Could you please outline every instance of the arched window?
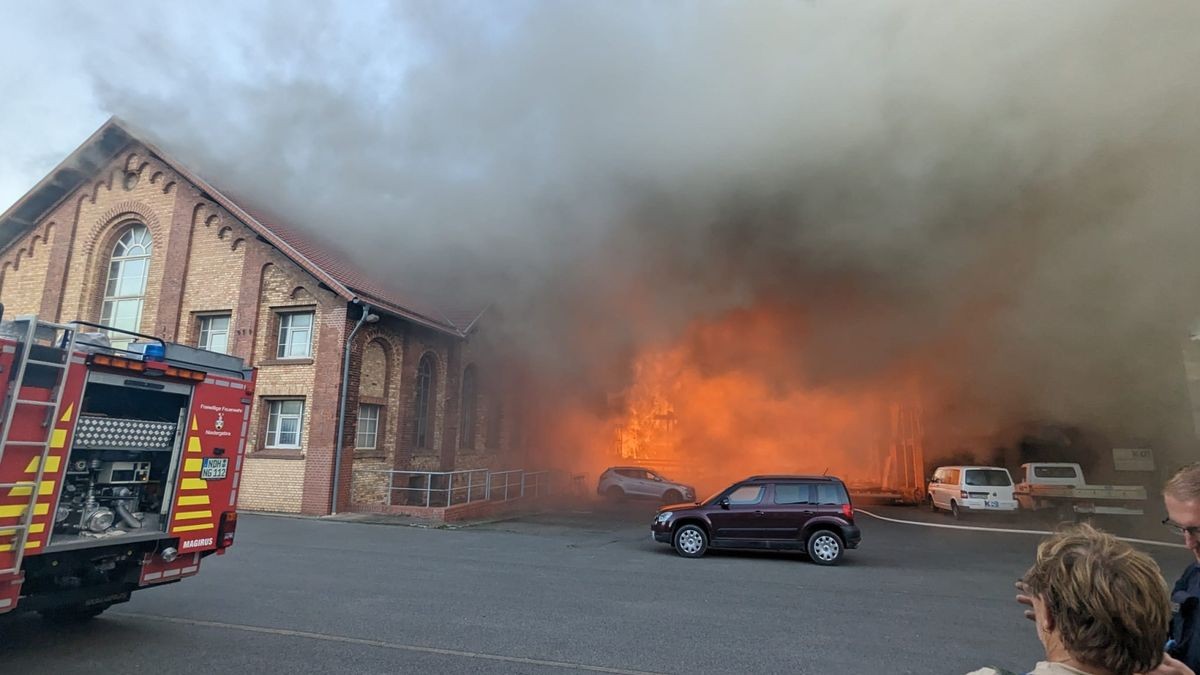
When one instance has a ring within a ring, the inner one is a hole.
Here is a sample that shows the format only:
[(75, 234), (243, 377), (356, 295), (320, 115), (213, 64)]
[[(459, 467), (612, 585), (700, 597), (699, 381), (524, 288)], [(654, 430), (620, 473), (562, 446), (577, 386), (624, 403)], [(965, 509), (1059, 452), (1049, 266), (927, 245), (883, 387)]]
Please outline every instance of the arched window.
[(432, 415), (432, 407), (431, 402), (434, 389), (436, 373), (436, 366), (432, 354), (425, 354), (419, 363), (416, 382), (415, 417), (416, 425), (415, 434), (416, 448), (422, 449), (430, 447), (431, 443)]
[(473, 365), (469, 365), (464, 371), (462, 381), (460, 426), (459, 435), (460, 439), (459, 448), (470, 449), (475, 448), (476, 432), (477, 402), (477, 368)]
[(487, 436), (485, 440), (485, 446), (490, 449), (496, 449), (500, 448), (501, 442), (502, 406), (502, 402), (498, 394), (493, 394), (487, 419)]
[[(101, 315), (101, 323), (116, 328), (139, 332), (152, 245), (152, 240), (148, 227), (138, 224), (129, 228), (116, 242), (111, 255)], [(132, 341), (131, 337), (118, 333), (111, 336), (114, 346), (122, 347)]]

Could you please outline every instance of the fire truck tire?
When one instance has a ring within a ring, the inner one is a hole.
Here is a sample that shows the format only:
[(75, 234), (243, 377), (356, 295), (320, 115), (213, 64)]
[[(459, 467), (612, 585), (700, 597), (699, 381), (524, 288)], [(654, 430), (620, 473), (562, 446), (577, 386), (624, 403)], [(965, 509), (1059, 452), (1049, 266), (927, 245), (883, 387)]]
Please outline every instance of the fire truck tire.
[(95, 607), (70, 606), (39, 611), (42, 619), (49, 623), (61, 625), (86, 622), (98, 616), (110, 606), (104, 605)]

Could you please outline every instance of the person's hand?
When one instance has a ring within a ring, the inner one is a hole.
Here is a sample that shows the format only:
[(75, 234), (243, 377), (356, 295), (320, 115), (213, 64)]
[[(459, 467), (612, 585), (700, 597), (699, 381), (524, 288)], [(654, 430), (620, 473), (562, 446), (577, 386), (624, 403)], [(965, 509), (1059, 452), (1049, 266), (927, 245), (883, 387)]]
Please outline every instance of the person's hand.
[[(1019, 604), (1027, 606), (1029, 609), (1024, 610), (1024, 617), (1030, 620), (1035, 620), (1035, 613), (1032, 608), (1033, 606), (1032, 595), (1027, 586), (1023, 581), (1018, 581), (1014, 583), (1018, 593), (1015, 599)], [(1171, 675), (1170, 671), (1162, 675)]]
[(1163, 662), (1157, 668), (1142, 675), (1195, 675), (1194, 671), (1182, 662), (1172, 657), (1168, 654), (1164, 654)]

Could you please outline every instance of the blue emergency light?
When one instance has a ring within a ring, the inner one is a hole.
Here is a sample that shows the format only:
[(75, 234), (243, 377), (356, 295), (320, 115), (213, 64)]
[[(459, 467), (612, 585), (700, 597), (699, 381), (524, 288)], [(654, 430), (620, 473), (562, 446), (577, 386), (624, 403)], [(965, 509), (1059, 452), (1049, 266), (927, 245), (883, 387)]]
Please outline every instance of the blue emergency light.
[(160, 362), (165, 361), (165, 346), (160, 343), (147, 343), (143, 349), (143, 354), (144, 360)]

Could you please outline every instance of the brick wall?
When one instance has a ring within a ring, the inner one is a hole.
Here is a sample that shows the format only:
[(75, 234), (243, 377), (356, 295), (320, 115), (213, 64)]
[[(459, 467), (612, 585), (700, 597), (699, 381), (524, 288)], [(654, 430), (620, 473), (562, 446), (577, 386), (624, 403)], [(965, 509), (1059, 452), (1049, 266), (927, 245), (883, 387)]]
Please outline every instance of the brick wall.
[[(348, 382), (349, 397), (347, 401), (346, 422), (343, 443), (342, 482), (339, 491), (339, 508), (346, 508), (351, 500), (361, 501), (363, 492), (363, 481), (386, 480), (386, 477), (363, 477), (357, 470), (365, 468), (392, 468), (395, 463), (401, 420), (408, 418), (400, 403), (401, 395), (405, 323), (393, 318), (383, 316), (376, 324), (365, 324), (355, 337), (355, 345), (351, 358)], [(362, 402), (378, 405), (380, 409), (376, 448), (357, 448), (356, 444), (359, 406)], [(350, 311), (349, 324), (354, 325), (360, 316), (358, 308)], [(373, 498), (383, 499), (385, 493), (381, 492)]]
[[(6, 314), (40, 312), (45, 318), (99, 320), (111, 247), (132, 222), (144, 224), (153, 238), (140, 330), (194, 345), (198, 338), (198, 315), (212, 311), (231, 314), (230, 347), (236, 353), (261, 368), (239, 501), (245, 508), (290, 512), (301, 511), (310, 477), (320, 478), (306, 460), (315, 441), (320, 459), (330, 461), (333, 428), (319, 416), (330, 417), (330, 400), (336, 401), (341, 329), (345, 319), (344, 302), (279, 252), (256, 237), (251, 230), (166, 166), (135, 145), (124, 152), (42, 218), (34, 228), (0, 253), (0, 301), (6, 304)], [(284, 458), (263, 454), (261, 446), (265, 425), (263, 397), (296, 396), (307, 401), (301, 448)], [(311, 359), (285, 364), (274, 361), (274, 309), (300, 304), (318, 310)], [(323, 388), (316, 385), (318, 371), (326, 374)], [(308, 505), (315, 512), (320, 497)]]
[(180, 308), (173, 330), (178, 341), (195, 345), (199, 338), (199, 315), (217, 313), (231, 315), (231, 346), (233, 328), (240, 317), (237, 305), (248, 243), (255, 237), (245, 226), (211, 203), (201, 202), (194, 207), (188, 215), (191, 250), (182, 284)]
[(238, 501), (239, 508), (263, 511), (297, 513), (301, 511), (302, 495), (304, 483), (305, 460), (271, 459), (247, 459), (242, 475)]
[(386, 504), (389, 496), (389, 474), (377, 472), (392, 469), (390, 458), (379, 459), (356, 457), (353, 463), (352, 472), (352, 483), (350, 491), (350, 503), (342, 506), (346, 508), (354, 509), (356, 505), (373, 505)]
[[(285, 474), (291, 479), (299, 477), (299, 485), (284, 494), (299, 498), (294, 503), (278, 504), (276, 510), (324, 513), (328, 511), (328, 483), (321, 485), (321, 474), (328, 475), (328, 466), (320, 466), (331, 461), (334, 432), (329, 419), (335, 415), (340, 379), (340, 330), (344, 324), (344, 304), (331, 292), (321, 289), (313, 278), (277, 251), (269, 250), (262, 256), (256, 324), (251, 363), (258, 368), (257, 399), (251, 422), (252, 437), (248, 443), (248, 471), (258, 470), (259, 463), (274, 470), (287, 461), (297, 463)], [(266, 447), (270, 402), (278, 399), (297, 399), (304, 403), (299, 449), (284, 449)], [(278, 359), (278, 343), (281, 315), (298, 311), (313, 312), (310, 356), (293, 359)]]
[[(445, 470), (441, 450), (443, 437), (446, 431), (445, 424), (448, 392), (457, 392), (457, 374), (453, 374), (453, 381), (448, 383), (447, 369), (449, 351), (446, 339), (422, 327), (413, 327), (406, 335), (403, 351), (403, 366), (401, 370), (400, 408), (403, 416), (400, 426), (396, 468), (426, 471)], [(417, 373), (420, 360), (427, 355), (433, 358), (435, 366), (435, 375), (432, 390), (429, 433), (430, 437), (425, 448), (416, 448), (416, 419), (415, 414)]]
[(0, 289), (6, 289), (3, 294), (6, 317), (39, 313), (43, 298), (50, 257), (49, 253), (62, 228), (50, 222), (44, 222), (13, 244), (0, 258)]
[[(203, 193), (135, 142), (41, 218), (35, 226), (0, 253), (0, 299), (7, 315), (39, 312), (45, 319), (98, 321), (112, 246), (133, 222), (147, 226), (153, 240), (140, 331), (194, 345), (198, 339), (198, 316), (211, 313), (230, 314), (229, 350), (260, 369), (239, 499), (244, 508), (288, 512), (327, 513), (329, 505), (336, 443), (343, 346), (359, 313)], [(354, 477), (354, 468), (378, 467), (427, 470), (486, 467), (508, 468), (488, 442), (494, 380), (480, 346), (386, 315), (378, 323), (366, 325), (356, 337), (350, 367), (340, 491), (343, 503), (366, 497), (370, 488)], [(306, 403), (299, 450), (265, 449), (268, 400), (297, 397)], [(279, 312), (300, 307), (315, 312), (311, 357), (285, 361), (276, 358)], [(419, 360), (428, 353), (436, 363), (428, 444), (415, 448), (415, 382)], [(458, 448), (462, 370), (472, 363), (479, 364), (479, 403), (474, 447)], [(359, 402), (381, 405), (377, 448), (354, 449)]]
[[(331, 294), (323, 292), (317, 312), (317, 334), (314, 347), (319, 359), (315, 372), (317, 376), (312, 385), (311, 415), (308, 419), (309, 435), (305, 449), (308, 460), (306, 464), (304, 497), (301, 511), (312, 514), (324, 514), (329, 512), (332, 502), (332, 489), (336, 434), (340, 399), (343, 350), (349, 330), (346, 303)], [(343, 485), (350, 478), (343, 472)], [(343, 445), (344, 449), (353, 447), (353, 442)]]
[(166, 265), (167, 252), (171, 245), (172, 224), (180, 179), (170, 168), (134, 149), (115, 161), (96, 180), (81, 188), (73, 199), (79, 199), (75, 214), (74, 239), (63, 285), (60, 318), (67, 320), (81, 318), (92, 321), (99, 321), (109, 259), (114, 245), (131, 223), (139, 223), (149, 228), (153, 241), (140, 327), (140, 332), (155, 332), (164, 279), (178, 271)]

